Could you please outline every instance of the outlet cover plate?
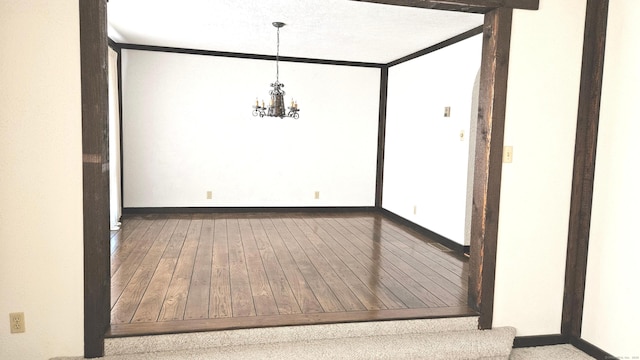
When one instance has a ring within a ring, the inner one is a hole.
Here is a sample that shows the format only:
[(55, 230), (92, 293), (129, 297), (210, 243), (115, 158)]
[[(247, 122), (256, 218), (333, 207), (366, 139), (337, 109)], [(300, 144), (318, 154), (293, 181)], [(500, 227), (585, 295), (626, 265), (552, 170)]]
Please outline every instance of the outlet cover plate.
[(9, 314), (10, 322), (10, 332), (13, 333), (24, 333), (26, 329), (25, 328), (25, 324), (24, 313), (22, 312), (19, 312), (15, 313), (11, 313)]

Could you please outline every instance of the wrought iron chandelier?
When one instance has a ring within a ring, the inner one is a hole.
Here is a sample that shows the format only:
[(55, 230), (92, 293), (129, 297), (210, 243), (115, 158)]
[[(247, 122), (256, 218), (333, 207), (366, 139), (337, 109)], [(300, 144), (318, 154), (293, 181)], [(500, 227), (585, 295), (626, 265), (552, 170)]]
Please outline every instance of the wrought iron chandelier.
[(299, 111), (298, 104), (292, 99), (287, 112), (285, 109), (284, 97), (285, 93), (282, 89), (285, 85), (279, 82), (279, 63), (280, 29), (287, 24), (280, 22), (273, 22), (272, 25), (277, 28), (277, 42), (276, 65), (276, 82), (270, 85), (273, 89), (269, 91), (271, 99), (268, 107), (265, 107), (264, 99), (260, 105), (257, 98), (252, 112), (253, 116), (257, 116), (264, 117), (264, 116), (285, 118), (283, 117), (291, 117), (297, 119), (299, 118)]

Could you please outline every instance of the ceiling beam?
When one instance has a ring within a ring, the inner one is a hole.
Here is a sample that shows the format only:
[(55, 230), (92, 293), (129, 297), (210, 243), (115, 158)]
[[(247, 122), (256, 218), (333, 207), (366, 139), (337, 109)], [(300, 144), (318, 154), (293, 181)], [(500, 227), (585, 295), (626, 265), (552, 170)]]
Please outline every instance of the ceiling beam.
[(502, 7), (507, 8), (516, 9), (539, 10), (539, 0), (352, 0), (356, 1), (391, 5), (443, 10), (477, 13), (485, 13), (493, 9)]

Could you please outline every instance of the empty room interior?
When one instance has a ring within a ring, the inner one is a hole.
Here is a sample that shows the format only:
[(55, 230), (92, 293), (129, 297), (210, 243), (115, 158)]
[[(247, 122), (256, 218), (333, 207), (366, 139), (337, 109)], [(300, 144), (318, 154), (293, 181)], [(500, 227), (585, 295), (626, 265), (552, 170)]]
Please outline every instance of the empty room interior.
[[(342, 322), (329, 325), (291, 327), (296, 336), (304, 337), (309, 327), (361, 327), (384, 337), (394, 321), (366, 321), (405, 318), (456, 317), (415, 322), (467, 322), (476, 334), (511, 326), (516, 331), (513, 348), (556, 344), (573, 345), (596, 359), (631, 358), (640, 356), (638, 303), (640, 263), (627, 257), (640, 251), (637, 230), (640, 172), (638, 132), (640, 81), (640, 3), (636, 0), (340, 0), (184, 1), (179, 3), (117, 0), (0, 1), (0, 285), (0, 310), (6, 320), (0, 328), (0, 359), (93, 358), (111, 354), (114, 342), (144, 343), (142, 334), (174, 351), (178, 345), (157, 334), (247, 328), (209, 333), (276, 332), (298, 324)], [(272, 83), (285, 84), (282, 105), (292, 108), (281, 117), (268, 116)], [(476, 197), (479, 181), (474, 181), (470, 243), (468, 211), (472, 176), (493, 175), (486, 198)], [(489, 157), (481, 156), (487, 122), (499, 124)], [(477, 318), (461, 297), (486, 294)], [(486, 211), (490, 233), (477, 234), (477, 211)], [(418, 8), (410, 6), (457, 8), (460, 12)], [(487, 275), (476, 287), (479, 264)], [(194, 339), (205, 333), (166, 335)], [(476, 138), (476, 170), (471, 166)], [(506, 146), (513, 150), (505, 160), (502, 155)], [(439, 332), (455, 345), (464, 343)], [(486, 16), (467, 13), (482, 8)]]
[[(108, 2), (109, 33), (111, 238), (111, 336), (120, 336), (270, 326), (478, 315), (468, 303), (469, 251), (474, 142), (482, 42), (483, 15), (337, 1), (321, 11), (311, 6), (267, 5), (211, 4), (195, 10), (158, 5), (140, 7), (121, 1)], [(274, 80), (286, 85), (283, 105), (300, 111), (269, 117)], [(174, 21), (173, 31), (162, 25)], [(275, 28), (273, 21), (287, 24)]]

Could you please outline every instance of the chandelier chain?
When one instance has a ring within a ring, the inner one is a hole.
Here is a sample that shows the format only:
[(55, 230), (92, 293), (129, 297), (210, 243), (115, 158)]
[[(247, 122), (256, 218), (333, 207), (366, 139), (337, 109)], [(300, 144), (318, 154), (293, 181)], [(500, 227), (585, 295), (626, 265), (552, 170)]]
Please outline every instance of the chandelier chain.
[(276, 82), (279, 83), (279, 57), (280, 39), (280, 29), (278, 26), (277, 31), (277, 43), (276, 62)]

